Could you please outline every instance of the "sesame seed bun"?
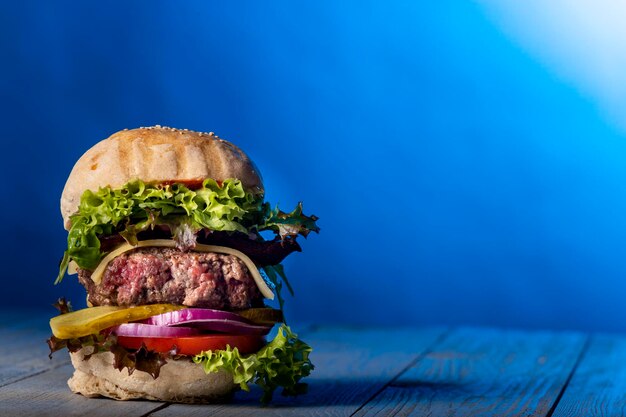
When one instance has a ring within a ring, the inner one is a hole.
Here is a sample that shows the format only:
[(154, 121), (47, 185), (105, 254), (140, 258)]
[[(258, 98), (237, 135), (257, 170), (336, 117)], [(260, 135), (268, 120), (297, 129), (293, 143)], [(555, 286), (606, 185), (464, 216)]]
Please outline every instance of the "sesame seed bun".
[(192, 182), (212, 178), (218, 181), (233, 178), (241, 180), (244, 187), (251, 191), (262, 194), (264, 190), (261, 175), (256, 167), (246, 154), (233, 144), (212, 134), (164, 127), (158, 126), (119, 131), (90, 148), (75, 164), (67, 180), (61, 198), (61, 212), (66, 230), (71, 227), (70, 216), (78, 210), (81, 195), (87, 190), (97, 191), (101, 187), (119, 187), (132, 180), (139, 179), (148, 183), (171, 182)]

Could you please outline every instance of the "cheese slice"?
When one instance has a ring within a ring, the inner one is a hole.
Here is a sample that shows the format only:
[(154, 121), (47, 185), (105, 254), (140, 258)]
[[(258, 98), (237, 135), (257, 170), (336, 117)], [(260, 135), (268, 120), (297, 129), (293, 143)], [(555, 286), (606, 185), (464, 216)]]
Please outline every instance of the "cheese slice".
[[(246, 266), (250, 272), (262, 295), (266, 298), (273, 300), (274, 294), (262, 277), (258, 269), (254, 263), (248, 256), (241, 252), (232, 248), (220, 246), (212, 245), (197, 244), (193, 250), (195, 252), (212, 252), (226, 254), (234, 256), (240, 259)], [(101, 284), (102, 276), (108, 264), (116, 257), (126, 252), (142, 247), (165, 247), (176, 248), (176, 241), (165, 239), (153, 239), (151, 240), (139, 241), (137, 245), (133, 246), (128, 243), (124, 243), (106, 255), (93, 272), (91, 276), (92, 281), (97, 285)]]
[(76, 262), (72, 260), (71, 260), (68, 265), (67, 271), (68, 275), (74, 275), (78, 273), (78, 266)]

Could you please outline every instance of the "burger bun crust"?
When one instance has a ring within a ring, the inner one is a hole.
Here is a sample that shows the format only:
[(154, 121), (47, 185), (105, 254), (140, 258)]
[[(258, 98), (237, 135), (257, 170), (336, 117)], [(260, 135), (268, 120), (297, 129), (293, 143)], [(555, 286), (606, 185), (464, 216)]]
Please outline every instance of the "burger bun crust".
[(224, 402), (231, 398), (236, 387), (230, 374), (223, 371), (206, 374), (201, 366), (188, 360), (170, 360), (162, 366), (158, 377), (154, 378), (146, 372), (136, 370), (129, 375), (128, 369), (124, 368), (120, 371), (113, 367), (113, 354), (109, 352), (103, 352), (92, 355), (89, 359), (85, 359), (85, 347), (78, 352), (70, 353), (71, 360), (75, 370), (74, 374), (68, 381), (68, 385), (73, 392), (89, 397), (97, 397), (101, 396), (121, 400), (145, 399), (150, 400), (184, 403), (207, 403)]

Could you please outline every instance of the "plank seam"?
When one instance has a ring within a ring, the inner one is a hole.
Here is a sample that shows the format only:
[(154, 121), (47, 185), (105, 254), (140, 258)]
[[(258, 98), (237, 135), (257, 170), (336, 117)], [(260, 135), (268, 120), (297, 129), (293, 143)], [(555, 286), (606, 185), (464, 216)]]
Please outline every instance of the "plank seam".
[(577, 370), (580, 364), (590, 348), (592, 336), (587, 336), (584, 344), (578, 356), (574, 365), (561, 389), (554, 402), (550, 409), (546, 415), (546, 417), (552, 417), (565, 392)]
[(148, 417), (152, 415), (152, 414), (162, 410), (168, 407), (172, 403), (164, 403), (152, 410), (140, 416), (141, 417)]
[(2, 388), (35, 376), (37, 376), (47, 372), (52, 371), (66, 365), (71, 364), (71, 360), (67, 360), (62, 363), (57, 364), (51, 367), (43, 369), (34, 373), (30, 373), (22, 376), (15, 379), (10, 379), (7, 381), (0, 383), (0, 388)]
[(386, 389), (405, 373), (414, 366), (428, 354), (432, 352), (434, 348), (445, 340), (445, 338), (449, 336), (452, 331), (452, 328), (446, 328), (430, 345), (420, 353), (403, 368), (399, 373), (386, 383), (378, 390), (373, 394), (349, 416), (354, 416), (369, 403), (373, 400)]

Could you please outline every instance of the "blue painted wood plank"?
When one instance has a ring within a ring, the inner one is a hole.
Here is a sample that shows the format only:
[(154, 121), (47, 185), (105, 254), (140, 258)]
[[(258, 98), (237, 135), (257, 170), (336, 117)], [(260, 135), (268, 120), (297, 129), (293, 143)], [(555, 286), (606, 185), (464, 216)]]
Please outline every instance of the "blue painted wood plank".
[(121, 416), (138, 417), (143, 416), (163, 405), (162, 403), (142, 401), (118, 401), (101, 398), (87, 398), (81, 395), (73, 394), (65, 383), (75, 369), (69, 364), (20, 380), (0, 388), (0, 415), (9, 417), (68, 417), (72, 416), (81, 417), (98, 417)]
[(600, 335), (592, 338), (589, 348), (582, 359), (552, 417), (583, 417), (604, 416), (608, 417), (621, 416), (626, 416), (626, 337), (618, 336)]
[(583, 349), (587, 336), (575, 333), (529, 332), (487, 329), (472, 329), (463, 328), (454, 331), (364, 407), (355, 415), (362, 416), (398, 415), (409, 416), (546, 416), (562, 391)]
[(49, 350), (45, 340), (51, 336), (47, 315), (40, 312), (30, 313), (3, 312), (0, 316), (0, 356), (0, 387), (28, 377), (69, 363), (69, 357), (66, 352), (60, 352), (53, 356), (52, 360), (48, 358)]
[(91, 417), (117, 415), (142, 416), (156, 409), (162, 403), (128, 402), (116, 402), (103, 399), (89, 399), (72, 393), (66, 383), (73, 371), (67, 352), (57, 352), (51, 361), (48, 357), (49, 350), (45, 341), (50, 335), (48, 320), (55, 313), (29, 312), (18, 313), (5, 311), (0, 314), (0, 338), (3, 342), (0, 347), (0, 416), (56, 416), (83, 416), (87, 415)]

